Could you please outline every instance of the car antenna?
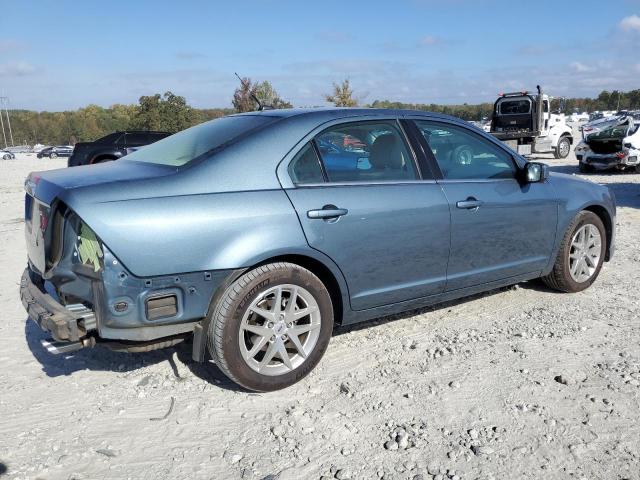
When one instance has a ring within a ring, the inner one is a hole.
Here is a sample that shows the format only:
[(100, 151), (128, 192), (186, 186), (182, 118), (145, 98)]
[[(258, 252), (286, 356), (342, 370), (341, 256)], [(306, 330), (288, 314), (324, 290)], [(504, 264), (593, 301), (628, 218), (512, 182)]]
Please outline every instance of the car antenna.
[(244, 79), (241, 78), (237, 73), (238, 72), (234, 72), (234, 73), (244, 87), (248, 90), (250, 95), (254, 101), (258, 104), (259, 109), (257, 110), (262, 111), (266, 109), (272, 109), (273, 107), (266, 106), (262, 104), (262, 103), (254, 93), (248, 87)]

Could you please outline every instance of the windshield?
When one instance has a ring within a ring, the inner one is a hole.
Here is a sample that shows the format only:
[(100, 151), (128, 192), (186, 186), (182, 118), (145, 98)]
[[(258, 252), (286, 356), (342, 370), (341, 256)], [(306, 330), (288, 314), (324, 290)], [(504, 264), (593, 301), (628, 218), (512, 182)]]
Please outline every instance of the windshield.
[(500, 113), (504, 115), (515, 114), (526, 114), (530, 112), (530, 107), (531, 103), (529, 99), (521, 99), (519, 100), (504, 100), (499, 104)]
[(243, 134), (272, 122), (275, 118), (264, 116), (234, 116), (224, 117), (195, 126), (143, 147), (123, 158), (127, 160), (175, 166), (183, 166), (197, 157), (231, 142), (238, 137)]

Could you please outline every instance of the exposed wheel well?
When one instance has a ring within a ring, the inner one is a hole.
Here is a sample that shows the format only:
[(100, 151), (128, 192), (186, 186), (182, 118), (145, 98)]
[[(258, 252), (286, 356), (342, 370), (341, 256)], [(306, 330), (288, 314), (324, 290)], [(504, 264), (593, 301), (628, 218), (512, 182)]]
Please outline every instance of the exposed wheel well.
[(612, 235), (613, 230), (612, 221), (607, 210), (603, 207), (598, 205), (593, 205), (585, 208), (584, 210), (592, 212), (598, 216), (602, 221), (605, 227), (607, 240), (607, 247), (605, 259), (608, 262), (610, 258), (610, 251)]
[(100, 163), (106, 161), (112, 161), (117, 159), (118, 158), (112, 155), (101, 155), (96, 157), (89, 163), (94, 164)]
[(343, 311), (342, 294), (339, 284), (332, 272), (321, 262), (313, 258), (302, 255), (285, 255), (271, 258), (270, 258), (246, 270), (250, 270), (264, 264), (276, 262), (287, 262), (295, 264), (305, 268), (315, 274), (323, 283), (329, 292), (333, 306), (334, 314), (334, 323), (339, 326), (342, 322), (342, 315)]
[(560, 139), (559, 140), (563, 138), (563, 137), (567, 137), (571, 145), (573, 144), (573, 136), (571, 134), (567, 133), (563, 133), (560, 137)]

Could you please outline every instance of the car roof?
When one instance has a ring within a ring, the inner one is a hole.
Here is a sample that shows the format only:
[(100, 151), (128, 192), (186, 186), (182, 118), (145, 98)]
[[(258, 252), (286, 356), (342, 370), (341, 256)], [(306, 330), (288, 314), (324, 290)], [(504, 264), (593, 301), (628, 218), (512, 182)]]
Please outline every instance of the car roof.
[(364, 116), (416, 116), (420, 115), (424, 116), (428, 116), (445, 120), (454, 120), (458, 122), (465, 122), (459, 118), (449, 115), (421, 110), (401, 109), (357, 108), (359, 107), (314, 107), (309, 108), (275, 109), (249, 112), (231, 115), (234, 116), (250, 116), (254, 115), (261, 116), (285, 118), (300, 117), (315, 117), (319, 122), (336, 118), (361, 117)]

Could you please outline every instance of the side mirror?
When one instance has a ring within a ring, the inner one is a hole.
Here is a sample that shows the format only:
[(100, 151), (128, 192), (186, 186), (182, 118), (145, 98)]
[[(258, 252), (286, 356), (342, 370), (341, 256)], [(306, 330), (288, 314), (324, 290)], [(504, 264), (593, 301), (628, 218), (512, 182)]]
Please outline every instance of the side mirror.
[(548, 166), (545, 164), (537, 162), (528, 162), (525, 167), (525, 178), (527, 183), (537, 183), (545, 181), (548, 178), (549, 174)]

